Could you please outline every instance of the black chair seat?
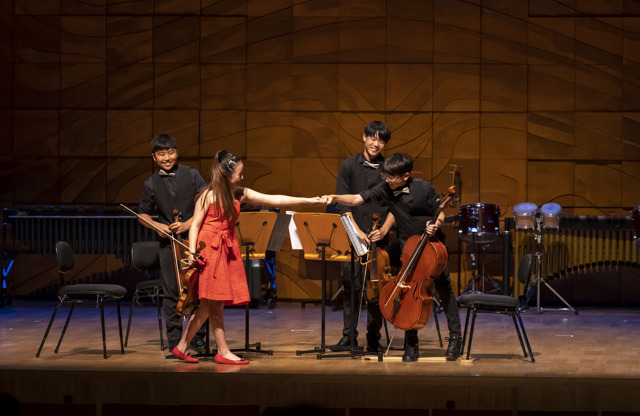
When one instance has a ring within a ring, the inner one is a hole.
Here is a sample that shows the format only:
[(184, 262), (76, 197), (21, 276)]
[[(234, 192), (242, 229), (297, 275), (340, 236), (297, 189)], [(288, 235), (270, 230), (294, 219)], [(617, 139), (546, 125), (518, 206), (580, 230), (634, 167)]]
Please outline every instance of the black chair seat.
[(77, 284), (64, 286), (58, 291), (60, 295), (91, 297), (95, 295), (100, 295), (114, 299), (122, 299), (126, 294), (126, 288), (118, 285), (110, 284)]
[(461, 306), (471, 306), (474, 304), (479, 304), (485, 306), (494, 306), (498, 308), (503, 307), (514, 308), (519, 306), (519, 300), (511, 296), (487, 294), (464, 294), (459, 297), (458, 301)]

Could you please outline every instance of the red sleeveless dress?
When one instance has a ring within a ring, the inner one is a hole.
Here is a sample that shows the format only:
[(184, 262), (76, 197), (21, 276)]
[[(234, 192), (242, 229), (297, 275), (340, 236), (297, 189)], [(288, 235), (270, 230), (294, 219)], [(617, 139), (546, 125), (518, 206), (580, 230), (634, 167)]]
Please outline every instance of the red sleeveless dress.
[(224, 301), (226, 306), (246, 304), (250, 302), (250, 298), (244, 266), (241, 256), (240, 249), (235, 233), (235, 224), (239, 215), (240, 207), (240, 201), (235, 201), (236, 214), (229, 223), (223, 215), (219, 214), (213, 202), (209, 207), (198, 235), (198, 241), (204, 241), (206, 246), (201, 253), (206, 262), (199, 275), (199, 297), (211, 300)]

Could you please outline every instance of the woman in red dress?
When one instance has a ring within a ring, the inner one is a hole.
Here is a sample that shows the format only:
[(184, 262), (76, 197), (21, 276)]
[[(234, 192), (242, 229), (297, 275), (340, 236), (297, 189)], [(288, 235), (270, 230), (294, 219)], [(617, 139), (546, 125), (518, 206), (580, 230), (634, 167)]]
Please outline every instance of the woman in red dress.
[[(235, 235), (235, 224), (240, 212), (240, 203), (245, 202), (256, 204), (276, 206), (322, 204), (321, 197), (309, 198), (294, 197), (283, 195), (267, 195), (239, 186), (243, 176), (243, 164), (239, 157), (225, 151), (218, 151), (213, 162), (210, 184), (196, 197), (196, 204), (189, 235), (190, 252), (195, 252), (198, 241), (203, 241), (207, 244), (200, 254), (206, 261), (199, 274), (199, 306), (192, 315), (187, 328), (183, 334), (180, 342), (171, 353), (188, 362), (198, 362), (198, 359), (186, 354), (190, 340), (208, 318), (217, 344), (218, 352), (214, 358), (216, 362), (228, 364), (247, 364), (249, 360), (243, 360), (231, 352), (226, 343), (224, 332), (223, 309), (224, 305), (243, 305), (250, 302), (246, 276), (238, 242)], [(193, 254), (189, 260), (194, 261)]]

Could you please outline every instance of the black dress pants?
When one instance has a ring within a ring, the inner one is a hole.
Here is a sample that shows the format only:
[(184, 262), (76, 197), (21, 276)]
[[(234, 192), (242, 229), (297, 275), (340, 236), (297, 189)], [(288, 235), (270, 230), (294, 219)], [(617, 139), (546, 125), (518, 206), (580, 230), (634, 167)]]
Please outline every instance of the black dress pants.
[[(354, 334), (357, 339), (358, 333), (357, 326), (360, 308), (359, 309), (363, 279), (362, 267), (357, 260), (354, 264), (354, 274), (352, 280), (351, 269), (351, 262), (344, 262), (342, 267), (343, 298), (343, 336), (349, 336), (352, 328), (356, 328)], [(380, 341), (381, 336), (380, 332), (382, 325), (382, 316), (377, 301), (368, 301), (367, 308), (367, 343), (373, 345)], [(352, 290), (354, 295), (354, 302), (352, 305), (351, 298)]]

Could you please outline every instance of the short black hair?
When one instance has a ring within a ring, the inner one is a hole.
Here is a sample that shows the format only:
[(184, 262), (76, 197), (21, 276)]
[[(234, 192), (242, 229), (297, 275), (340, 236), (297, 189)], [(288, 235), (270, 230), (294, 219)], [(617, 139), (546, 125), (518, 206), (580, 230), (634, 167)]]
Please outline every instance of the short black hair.
[(177, 149), (177, 142), (175, 138), (171, 135), (167, 134), (159, 134), (155, 136), (151, 139), (151, 144), (152, 154), (159, 151), (173, 149)]
[(395, 153), (384, 160), (382, 167), (382, 173), (389, 176), (394, 177), (401, 176), (412, 171), (413, 169), (413, 160), (409, 155), (401, 153)]
[(374, 121), (365, 126), (364, 131), (364, 135), (367, 137), (375, 137), (377, 132), (378, 138), (386, 143), (390, 140), (391, 134), (390, 130), (387, 125), (383, 122), (379, 121)]

